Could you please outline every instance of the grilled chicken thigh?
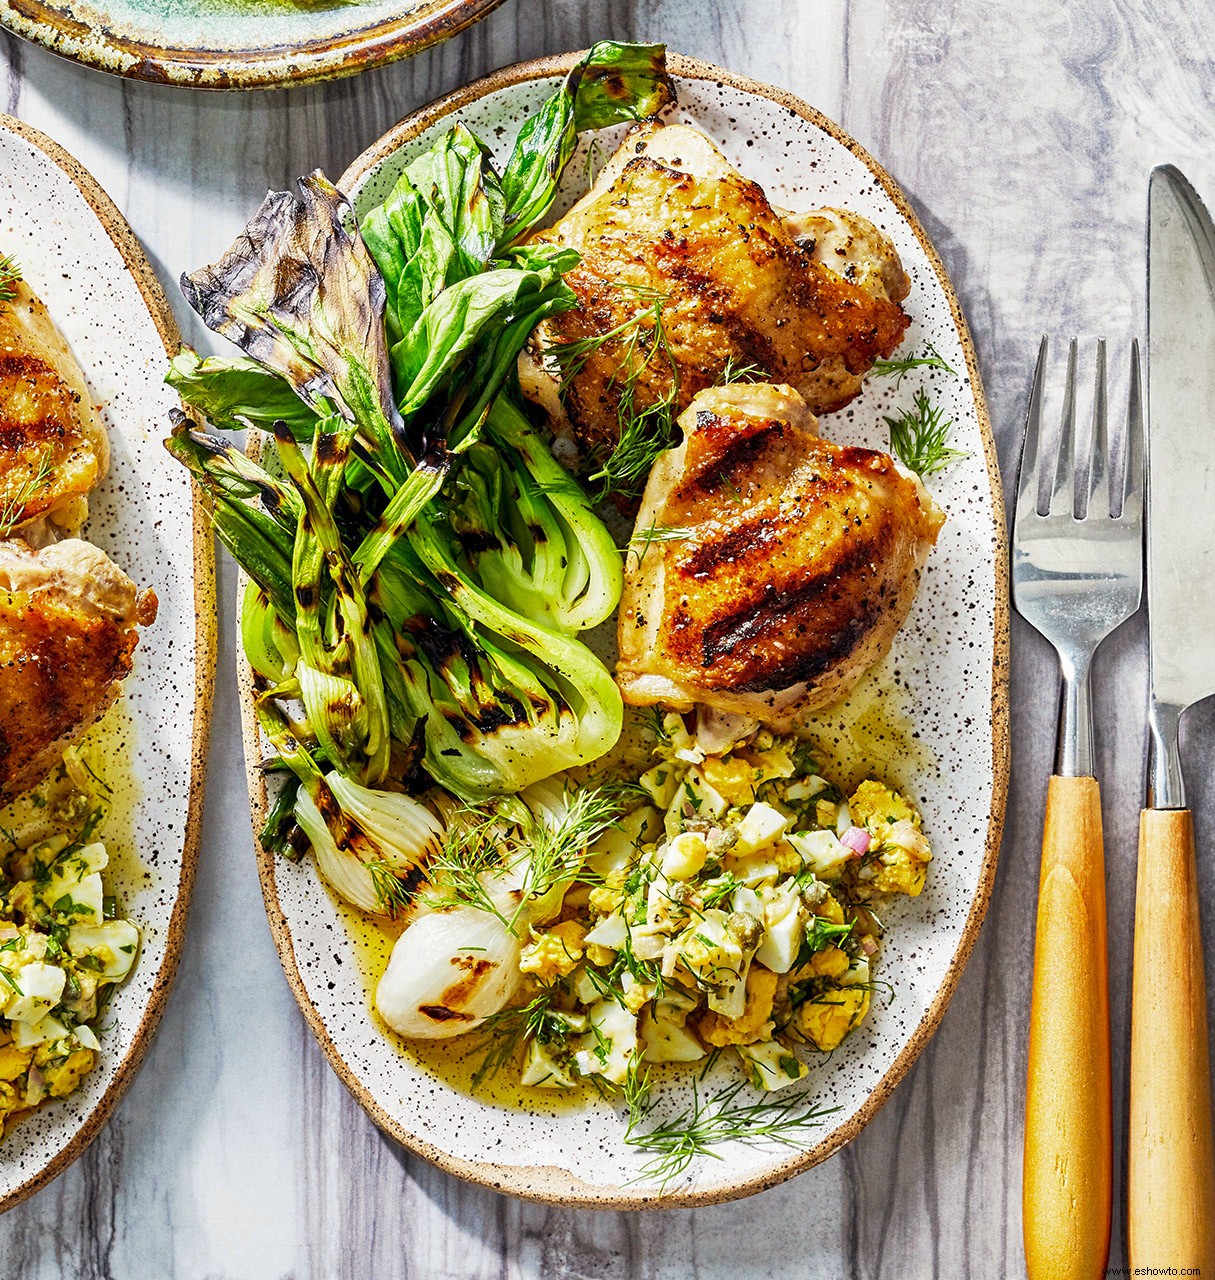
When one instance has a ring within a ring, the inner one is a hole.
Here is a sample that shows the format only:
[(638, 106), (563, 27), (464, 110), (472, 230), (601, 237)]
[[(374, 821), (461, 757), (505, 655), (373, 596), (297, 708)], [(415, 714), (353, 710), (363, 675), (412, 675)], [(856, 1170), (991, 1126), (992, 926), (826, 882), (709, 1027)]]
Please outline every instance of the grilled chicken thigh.
[(617, 678), (628, 704), (664, 703), (685, 710), (696, 704), (753, 717), (781, 730), (794, 726), (800, 713), (827, 705), (845, 695), (868, 667), (884, 655), (911, 607), (922, 568), (944, 518), (918, 481), (901, 473), (887, 454), (824, 441), (802, 397), (789, 386), (733, 385), (701, 392), (680, 418), (684, 442), (658, 457), (645, 490), (619, 613)]
[(107, 435), (73, 354), (41, 302), (21, 280), (12, 283), (13, 296), (0, 310), (0, 537), (16, 530), (37, 543), (77, 532), (87, 516), (87, 493), (106, 473), (109, 455)]
[[(576, 248), (582, 261), (565, 277), (579, 299), (579, 308), (543, 321), (520, 365), (524, 391), (547, 408), (558, 435), (571, 435), (582, 456), (603, 457), (619, 440), (622, 397), (634, 413), (676, 392), (676, 410), (683, 410), (699, 391), (719, 383), (730, 368), (794, 387), (815, 413), (839, 409), (856, 395), (873, 360), (892, 354), (909, 322), (898, 304), (910, 288), (890, 239), (860, 216), (835, 210), (784, 216), (773, 209), (761, 188), (738, 173), (708, 139), (691, 128), (647, 122), (635, 127), (589, 191), (554, 227), (535, 238)], [(576, 359), (558, 358), (561, 346), (573, 343)], [(661, 334), (656, 331), (654, 310), (660, 311)]]
[(142, 591), (98, 549), (85, 541), (69, 539), (35, 551), (18, 539), (0, 543), (0, 804), (38, 782), (116, 699), (122, 679), (131, 671), (131, 656), (137, 642), (136, 625), (148, 625), (156, 618), (157, 602), (154, 592)]

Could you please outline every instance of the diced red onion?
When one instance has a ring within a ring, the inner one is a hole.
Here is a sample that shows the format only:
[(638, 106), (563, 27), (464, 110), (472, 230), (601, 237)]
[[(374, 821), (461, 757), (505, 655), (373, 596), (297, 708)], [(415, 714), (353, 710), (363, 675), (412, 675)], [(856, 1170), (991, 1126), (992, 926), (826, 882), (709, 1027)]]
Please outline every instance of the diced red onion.
[(872, 956), (878, 951), (878, 945), (876, 939), (870, 936), (864, 936), (861, 940), (861, 947), (867, 956)]
[(841, 843), (859, 855), (864, 856), (868, 851), (871, 844), (871, 837), (868, 831), (862, 828), (852, 826), (847, 829), (840, 838)]

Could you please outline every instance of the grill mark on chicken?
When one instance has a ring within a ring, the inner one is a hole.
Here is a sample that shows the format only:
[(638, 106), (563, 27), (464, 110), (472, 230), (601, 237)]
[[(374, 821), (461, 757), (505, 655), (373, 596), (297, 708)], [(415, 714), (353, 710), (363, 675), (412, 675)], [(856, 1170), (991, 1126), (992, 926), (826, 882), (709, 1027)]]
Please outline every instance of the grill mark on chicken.
[[(707, 453), (696, 469), (679, 487), (673, 496), (676, 502), (695, 502), (699, 497), (716, 495), (723, 489), (737, 489), (736, 480), (763, 459), (764, 455), (780, 442), (782, 432), (780, 423), (762, 424), (752, 431), (741, 431), (718, 452), (710, 443)], [(729, 424), (719, 418), (704, 425), (705, 434), (712, 433), (718, 428), (729, 429)]]
[(40, 301), (23, 281), (13, 284), (13, 298), (0, 308), (0, 505), (5, 515), (0, 537), (18, 529), (37, 543), (77, 530), (87, 514), (86, 494), (104, 475), (108, 460), (108, 445), (103, 424), (89, 397), (84, 378), (68, 346)]
[(618, 631), (621, 658), (616, 672), (626, 701), (636, 705), (663, 703), (685, 708), (697, 703), (757, 717), (780, 728), (791, 727), (797, 715), (842, 697), (868, 667), (884, 654), (912, 603), (923, 563), (940, 527), (941, 514), (917, 483), (899, 472), (888, 455), (859, 447), (834, 445), (818, 436), (804, 403), (790, 388), (751, 383), (702, 392), (680, 419), (684, 442), (661, 456), (650, 474), (637, 527), (678, 530), (680, 536), (648, 549), (645, 559), (627, 564)]
[[(854, 546), (808, 580), (796, 571), (785, 579), (763, 579), (764, 562), (783, 532), (770, 521), (736, 531), (734, 547), (702, 547), (705, 555), (716, 559), (717, 568), (728, 565), (745, 579), (750, 568), (763, 585), (744, 598), (736, 597), (732, 608), (709, 623), (692, 629), (691, 619), (678, 613), (672, 627), (672, 651), (688, 661), (699, 661), (705, 669), (704, 685), (744, 692), (760, 692), (780, 689), (815, 678), (850, 655), (880, 615), (885, 602), (880, 584), (859, 599), (842, 589), (851, 575), (874, 579), (873, 564), (888, 552), (893, 530), (884, 525), (873, 540)], [(790, 651), (787, 658), (781, 658), (782, 638), (791, 634), (817, 637), (813, 647)], [(681, 635), (690, 628), (689, 643), (681, 643)]]

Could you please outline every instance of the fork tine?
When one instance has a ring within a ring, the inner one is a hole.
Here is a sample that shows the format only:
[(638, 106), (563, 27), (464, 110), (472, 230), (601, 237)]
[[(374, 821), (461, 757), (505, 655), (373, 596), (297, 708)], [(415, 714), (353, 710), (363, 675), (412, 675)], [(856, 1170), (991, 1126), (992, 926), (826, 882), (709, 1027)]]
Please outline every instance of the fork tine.
[[(1089, 467), (1088, 500), (1086, 514), (1108, 515), (1112, 513), (1112, 497), (1108, 487), (1108, 437), (1106, 369), (1106, 341), (1099, 338), (1096, 348), (1096, 362)], [(1103, 492), (1105, 501), (1104, 509), (1095, 508), (1094, 503)]]
[(1132, 343), (1131, 376), (1128, 400), (1127, 431), (1122, 517), (1132, 521), (1138, 521), (1142, 519), (1145, 470), (1145, 452), (1140, 353), (1139, 342), (1136, 338)]
[(1066, 383), (1054, 483), (1047, 508), (1051, 514), (1061, 514), (1067, 510), (1075, 511), (1075, 391), (1078, 341), (1073, 338), (1069, 345)]
[(1027, 407), (1023, 442), (1018, 473), (1016, 509), (1017, 518), (1030, 514), (1038, 507), (1040, 482), (1039, 473), (1039, 458), (1044, 377), (1048, 346), (1048, 339), (1045, 334), (1041, 340)]

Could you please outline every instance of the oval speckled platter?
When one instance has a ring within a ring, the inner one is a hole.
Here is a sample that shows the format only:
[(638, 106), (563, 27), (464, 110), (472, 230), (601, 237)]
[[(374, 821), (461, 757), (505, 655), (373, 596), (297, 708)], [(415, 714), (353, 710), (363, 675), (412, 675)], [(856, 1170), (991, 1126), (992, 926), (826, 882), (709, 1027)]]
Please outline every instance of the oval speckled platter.
[(0, 0), (0, 25), (61, 55), (104, 71), (143, 80), (202, 88), (235, 89), (296, 85), (351, 74), (414, 54), (459, 32), (498, 6), (503, 0)]
[(0, 1144), (0, 1212), (14, 1205), (63, 1171), (97, 1135), (142, 1061), (167, 1000), (180, 953), (197, 855), (215, 655), (213, 550), (207, 522), (184, 475), (162, 446), (169, 409), (179, 401), (162, 383), (165, 356), (178, 348), (178, 332), (163, 292), (137, 241), (119, 211), (87, 172), (58, 145), (17, 120), (0, 115), (0, 167), (7, 177), (0, 198), (0, 247), (14, 257), (68, 340), (108, 429), (112, 457), (108, 476), (90, 498), (90, 517), (83, 534), (109, 554), (141, 587), (154, 587), (160, 600), (158, 619), (143, 631), (122, 696), (94, 731), (95, 760), (115, 794), (112, 812), (100, 831), (112, 856), (105, 881), (143, 932), (140, 960), (109, 1006), (98, 1064), (70, 1097), (48, 1103), (14, 1124)]
[[(669, 58), (681, 101), (670, 117), (703, 129), (778, 205), (794, 209), (834, 203), (861, 211), (892, 235), (911, 279), (909, 351), (929, 341), (958, 374), (931, 372), (928, 383), (955, 424), (953, 442), (968, 453), (933, 486), (949, 517), (912, 612), (889, 657), (843, 707), (822, 719), (819, 734), (864, 766), (875, 767), (919, 799), (935, 854), (924, 895), (890, 905), (878, 979), (894, 986), (894, 1001), (879, 1000), (861, 1028), (796, 1087), (818, 1105), (838, 1109), (801, 1149), (765, 1144), (719, 1146), (723, 1160), (702, 1158), (662, 1192), (637, 1180), (644, 1158), (624, 1144), (623, 1110), (597, 1098), (578, 1108), (538, 1100), (527, 1111), (475, 1099), (409, 1056), (369, 1016), (369, 948), (320, 884), (310, 861), (294, 867), (259, 850), (259, 867), (270, 923), (288, 979), (322, 1049), (353, 1094), (385, 1133), (460, 1177), (509, 1193), (548, 1202), (614, 1208), (711, 1203), (758, 1192), (826, 1158), (854, 1137), (887, 1099), (940, 1022), (982, 922), (994, 875), (1007, 785), (1007, 599), (1004, 520), (995, 453), (973, 349), (961, 310), (940, 260), (897, 185), (850, 137), (803, 102), (774, 89), (684, 57)], [(383, 198), (408, 159), (458, 117), (501, 150), (577, 54), (507, 68), (416, 113), (363, 154), (338, 182), (362, 213)], [(909, 400), (919, 380), (910, 376), (902, 388), (877, 380), (844, 412), (822, 420), (823, 433), (844, 443), (887, 447), (882, 414)], [(243, 695), (254, 830), (261, 828), (267, 799), (246, 671)], [(658, 1117), (668, 1119), (688, 1104), (690, 1075), (663, 1086)], [(566, 208), (585, 185), (585, 150), (570, 163), (562, 199)], [(712, 1090), (737, 1077), (722, 1064), (701, 1088)], [(600, 138), (606, 155), (616, 139)]]

